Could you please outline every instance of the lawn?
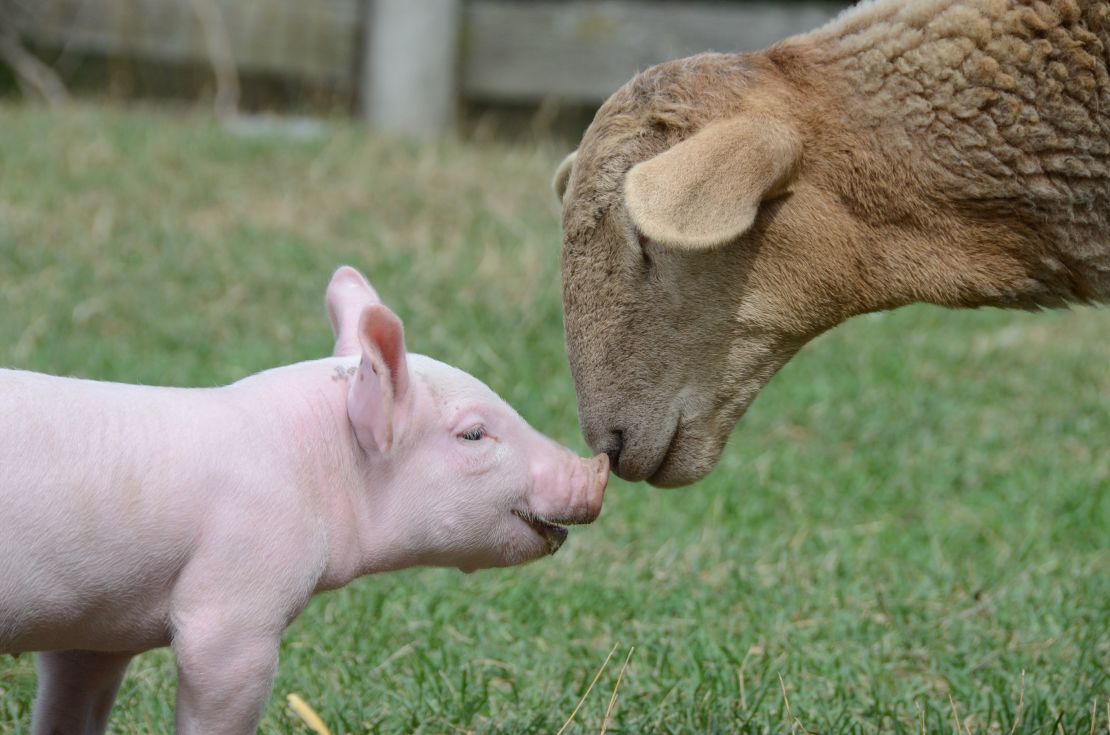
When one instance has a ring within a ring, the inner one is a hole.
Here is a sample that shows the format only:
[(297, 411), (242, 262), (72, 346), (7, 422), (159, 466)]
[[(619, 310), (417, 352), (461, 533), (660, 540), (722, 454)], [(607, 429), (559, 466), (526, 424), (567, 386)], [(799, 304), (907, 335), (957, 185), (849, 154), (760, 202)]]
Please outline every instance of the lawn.
[[(415, 570), (369, 578), (317, 598), (287, 632), (262, 732), (309, 733), (285, 702), (290, 692), (306, 700), (335, 733), (556, 733), (600, 674), (565, 733), (821, 732), (1106, 733), (1110, 717), (1110, 312), (1091, 309), (1036, 314), (915, 308), (853, 320), (809, 345), (765, 390), (735, 433), (717, 471), (693, 488), (667, 491), (613, 481), (598, 523), (575, 530), (559, 554), (526, 567), (465, 575), (449, 569)], [(342, 262), (361, 267), (405, 324), (409, 349), (453, 363), (485, 380), (540, 430), (584, 452), (561, 338), (558, 210), (548, 182), (564, 148), (447, 142), (425, 146), (372, 137), (352, 123), (329, 121), (320, 137), (240, 136), (194, 114), (78, 107), (64, 113), (0, 104), (0, 365), (129, 382), (212, 387), (272, 366), (327, 355), (332, 341), (321, 297), (331, 271)], [(172, 721), (174, 670), (169, 652), (156, 650), (134, 661), (114, 711), (113, 733), (166, 732)], [(0, 657), (0, 732), (26, 732), (34, 687), (33, 662)]]

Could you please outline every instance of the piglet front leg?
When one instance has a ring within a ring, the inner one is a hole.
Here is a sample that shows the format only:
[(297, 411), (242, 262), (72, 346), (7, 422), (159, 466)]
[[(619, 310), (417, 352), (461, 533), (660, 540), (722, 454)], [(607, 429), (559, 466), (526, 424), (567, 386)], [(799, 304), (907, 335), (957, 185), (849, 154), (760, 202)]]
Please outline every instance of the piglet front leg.
[(178, 672), (178, 684), (176, 708), (176, 735), (247, 735), (256, 731), (263, 709), (270, 694), (277, 666), (280, 635), (245, 634), (229, 627), (201, 628), (182, 632), (174, 641)]

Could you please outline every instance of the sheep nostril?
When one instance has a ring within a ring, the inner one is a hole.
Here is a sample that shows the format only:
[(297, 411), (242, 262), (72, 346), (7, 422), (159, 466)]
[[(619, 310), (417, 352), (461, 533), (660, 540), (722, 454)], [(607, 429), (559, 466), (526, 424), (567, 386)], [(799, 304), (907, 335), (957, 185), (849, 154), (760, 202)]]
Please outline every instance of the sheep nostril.
[(618, 471), (620, 454), (623, 448), (623, 432), (618, 430), (612, 433), (612, 437), (609, 443), (609, 447), (603, 451), (609, 458), (611, 471), (615, 473)]

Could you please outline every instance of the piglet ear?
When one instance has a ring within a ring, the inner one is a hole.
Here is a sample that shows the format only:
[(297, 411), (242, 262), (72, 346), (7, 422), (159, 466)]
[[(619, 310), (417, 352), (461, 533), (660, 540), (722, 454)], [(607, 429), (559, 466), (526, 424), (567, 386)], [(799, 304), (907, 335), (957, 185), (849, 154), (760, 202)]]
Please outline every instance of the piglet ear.
[(359, 353), (358, 325), (362, 310), (368, 305), (381, 303), (380, 298), (361, 273), (352, 267), (343, 265), (333, 275), (326, 290), (326, 306), (336, 340), (333, 356), (352, 356)]
[(363, 308), (358, 323), (357, 336), (361, 350), (361, 361), (353, 384), (348, 395), (348, 415), (358, 440), (364, 451), (386, 453), (391, 449), (401, 416), (400, 408), (405, 404), (410, 386), (402, 322), (394, 313), (382, 304), (373, 304)]

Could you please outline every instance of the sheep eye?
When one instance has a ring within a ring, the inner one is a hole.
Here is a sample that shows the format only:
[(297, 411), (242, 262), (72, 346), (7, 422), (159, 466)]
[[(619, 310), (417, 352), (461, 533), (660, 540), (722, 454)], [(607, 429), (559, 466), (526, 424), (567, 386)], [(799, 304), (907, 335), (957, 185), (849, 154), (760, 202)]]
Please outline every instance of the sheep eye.
[(460, 434), (459, 437), (468, 441), (480, 441), (485, 435), (485, 431), (484, 427), (478, 426)]

